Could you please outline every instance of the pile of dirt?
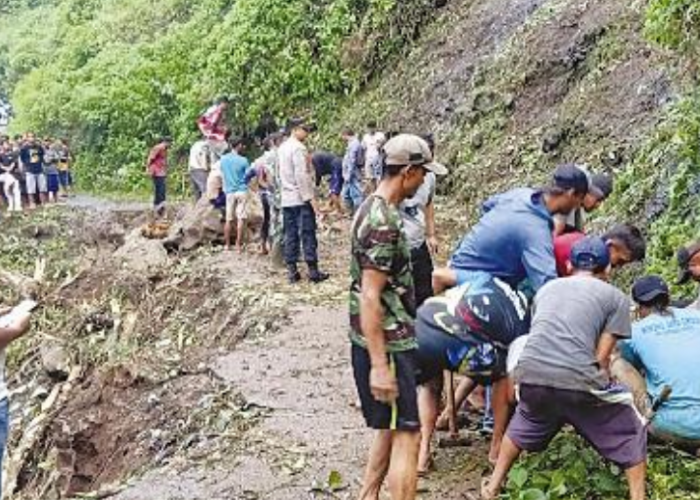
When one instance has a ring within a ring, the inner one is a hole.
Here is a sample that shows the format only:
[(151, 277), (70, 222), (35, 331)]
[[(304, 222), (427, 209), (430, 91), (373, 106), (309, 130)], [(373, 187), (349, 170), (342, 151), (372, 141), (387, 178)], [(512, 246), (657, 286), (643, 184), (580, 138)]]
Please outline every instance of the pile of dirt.
[(213, 375), (207, 365), (220, 349), (232, 347), (251, 332), (272, 330), (286, 305), (252, 282), (229, 280), (229, 275), (253, 275), (250, 264), (205, 246), (195, 251), (168, 255), (161, 240), (144, 238), (140, 230), (149, 213), (131, 214), (102, 212), (86, 214), (66, 213), (46, 237), (46, 242), (69, 241), (73, 260), (65, 263), (67, 271), (48, 275), (38, 289), (43, 308), (31, 335), (22, 341), (21, 354), (11, 360), (12, 372), (13, 430), (10, 442), (7, 490), (21, 498), (61, 498), (96, 490), (140, 471), (144, 466), (163, 463), (175, 455), (208, 454), (208, 447), (225, 446), (255, 421), (243, 401)]

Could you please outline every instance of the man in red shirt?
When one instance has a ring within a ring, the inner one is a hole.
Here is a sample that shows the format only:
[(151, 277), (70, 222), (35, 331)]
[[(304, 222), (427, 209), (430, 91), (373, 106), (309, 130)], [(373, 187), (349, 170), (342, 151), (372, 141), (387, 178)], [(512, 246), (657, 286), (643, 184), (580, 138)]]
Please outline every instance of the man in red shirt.
[[(223, 144), (225, 148), (227, 130), (226, 123), (226, 112), (229, 102), (228, 97), (220, 97), (204, 113), (197, 121), (197, 125), (204, 138), (214, 146), (218, 146)], [(216, 151), (221, 155), (226, 151)]]
[(168, 151), (173, 139), (165, 137), (160, 140), (158, 144), (152, 148), (148, 156), (146, 169), (148, 175), (152, 178), (154, 189), (154, 208), (157, 214), (162, 216), (166, 199), (166, 182), (168, 166)]
[[(612, 268), (618, 268), (630, 263), (643, 260), (646, 252), (646, 243), (639, 229), (629, 224), (619, 224), (601, 237), (609, 248)], [(586, 237), (585, 232), (575, 231), (554, 237), (554, 250), (557, 272), (560, 277), (565, 277), (571, 274), (570, 256), (573, 245), (578, 241)]]

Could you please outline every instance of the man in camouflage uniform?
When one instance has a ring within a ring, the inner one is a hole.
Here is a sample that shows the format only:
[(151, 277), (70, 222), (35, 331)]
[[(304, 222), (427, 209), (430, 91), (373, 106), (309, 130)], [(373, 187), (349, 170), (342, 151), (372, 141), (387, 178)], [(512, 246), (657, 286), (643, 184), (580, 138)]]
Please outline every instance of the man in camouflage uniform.
[(382, 483), (386, 477), (392, 500), (410, 500), (415, 498), (420, 427), (417, 402), (415, 350), (417, 346), (414, 330), (415, 302), (409, 247), (403, 229), (399, 207), (401, 202), (415, 194), (429, 170), (440, 176), (448, 171), (443, 166), (432, 162), (432, 155), (426, 142), (418, 136), (403, 134), (395, 137), (385, 145), (384, 175), (375, 193), (360, 206), (352, 226), (352, 245), (350, 305), (350, 316), (353, 372), (362, 407), (362, 412), (368, 426), (377, 431), (370, 455), (359, 500), (377, 500)]

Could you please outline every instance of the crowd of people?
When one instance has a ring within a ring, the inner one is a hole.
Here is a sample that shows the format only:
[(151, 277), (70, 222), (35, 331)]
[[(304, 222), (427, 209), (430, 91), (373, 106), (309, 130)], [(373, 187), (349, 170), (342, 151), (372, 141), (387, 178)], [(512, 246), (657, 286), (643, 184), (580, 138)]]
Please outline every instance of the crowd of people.
[[(459, 376), (453, 407), (460, 408), (479, 390), (485, 401), (483, 429), (492, 434), (488, 458), (495, 470), (482, 484), (481, 499), (497, 499), (510, 469), (522, 451), (540, 452), (567, 423), (605, 458), (626, 472), (632, 500), (644, 499), (648, 439), (654, 439), (693, 449), (700, 448), (700, 388), (692, 356), (700, 347), (700, 299), (690, 305), (673, 302), (667, 282), (655, 275), (643, 276), (634, 283), (630, 298), (609, 281), (615, 270), (645, 259), (647, 245), (639, 228), (620, 222), (599, 236), (588, 229), (586, 220), (613, 192), (613, 177), (573, 163), (558, 165), (546, 187), (517, 188), (485, 200), (480, 219), (458, 243), (446, 267), (433, 267), (439, 244), (433, 201), (440, 178), (450, 173), (436, 160), (433, 137), (399, 133), (382, 133), (372, 121), (361, 138), (352, 128), (343, 128), (344, 154), (309, 150), (307, 140), (316, 131), (313, 124), (298, 117), (263, 139), (264, 154), (251, 163), (246, 157), (246, 140), (231, 135), (225, 126), (228, 101), (220, 98), (197, 122), (203, 137), (191, 147), (189, 169), (194, 197), (222, 210), (225, 220), (225, 246), (242, 252), (249, 238), (246, 219), (257, 209), (263, 220), (259, 250), (265, 255), (276, 242), (281, 246), (291, 284), (302, 280), (298, 262), (307, 263), (309, 281), (317, 283), (329, 278), (318, 265), (317, 217), (320, 213), (318, 186), (328, 178), (330, 209), (352, 215), (349, 311), (352, 366), (362, 412), (368, 426), (376, 431), (359, 500), (377, 500), (385, 479), (393, 500), (415, 499), (417, 478), (433, 468), (431, 443), (436, 429), (456, 415), (439, 411), (444, 379)], [(163, 207), (169, 138), (165, 138), (150, 152), (147, 169), (153, 178), (156, 208)], [(679, 250), (680, 282), (700, 279), (700, 243)]]
[(33, 209), (40, 205), (54, 204), (71, 194), (73, 182), (71, 170), (72, 158), (71, 151), (65, 139), (46, 138), (39, 140), (32, 131), (12, 138), (8, 136), (0, 137), (0, 193), (0, 197), (9, 214), (20, 212), (25, 208)]
[[(209, 204), (221, 210), (225, 219), (224, 240), (226, 251), (234, 247), (240, 254), (251, 240), (248, 221), (256, 215), (262, 218), (259, 242), (261, 254), (268, 254), (275, 243), (281, 248), (288, 271), (289, 282), (295, 283), (301, 280), (298, 264), (300, 260), (307, 264), (309, 281), (319, 283), (330, 277), (318, 267), (317, 216), (329, 212), (353, 214), (380, 179), (380, 150), (387, 136), (378, 130), (375, 123), (369, 123), (367, 131), (361, 140), (351, 128), (343, 129), (341, 136), (347, 147), (343, 156), (324, 151), (309, 152), (306, 139), (315, 132), (315, 124), (300, 118), (292, 118), (283, 129), (273, 131), (260, 141), (263, 153), (251, 163), (247, 156), (249, 142), (246, 138), (232, 134), (227, 125), (228, 98), (223, 97), (216, 100), (196, 121), (202, 137), (191, 146), (189, 156), (189, 173), (192, 192), (196, 201)], [(146, 173), (152, 178), (155, 212), (163, 215), (167, 196), (168, 157), (172, 142), (171, 137), (163, 137), (149, 152), (146, 162)], [(329, 180), (329, 206), (324, 209), (318, 204), (318, 188), (325, 179)], [(433, 189), (428, 186), (421, 192), (428, 210), (432, 208)], [(426, 252), (420, 238), (416, 236), (417, 252)], [(423, 212), (414, 207), (412, 217), (423, 218)]]
[[(629, 296), (609, 282), (616, 269), (645, 258), (646, 243), (640, 230), (624, 222), (597, 236), (586, 228), (586, 214), (596, 210), (613, 191), (613, 178), (571, 163), (558, 166), (548, 186), (536, 189), (518, 188), (489, 198), (482, 206), (482, 215), (457, 246), (447, 266), (429, 272), (437, 243), (432, 208), (426, 210), (437, 179), (448, 171), (434, 160), (432, 145), (418, 136), (401, 134), (389, 139), (381, 150), (381, 179), (376, 190), (357, 208), (352, 228), (350, 320), (353, 370), (365, 421), (376, 431), (359, 500), (376, 500), (386, 479), (392, 499), (415, 499), (417, 477), (432, 470), (431, 440), (439, 420), (440, 396), (445, 375), (463, 377), (455, 395), (457, 408), (480, 386), (487, 394), (486, 416), (492, 415), (490, 459), (494, 473), (483, 481), (480, 498), (491, 500), (499, 497), (509, 470), (522, 451), (541, 452), (565, 425), (570, 425), (605, 458), (626, 472), (632, 500), (644, 499), (648, 440), (657, 440), (692, 450), (700, 449), (700, 388), (694, 354), (700, 347), (700, 312), (696, 302), (685, 307), (672, 301), (668, 284), (654, 274), (637, 279)], [(679, 250), (680, 282), (700, 279), (700, 244)], [(423, 214), (417, 225), (408, 215), (417, 211)]]

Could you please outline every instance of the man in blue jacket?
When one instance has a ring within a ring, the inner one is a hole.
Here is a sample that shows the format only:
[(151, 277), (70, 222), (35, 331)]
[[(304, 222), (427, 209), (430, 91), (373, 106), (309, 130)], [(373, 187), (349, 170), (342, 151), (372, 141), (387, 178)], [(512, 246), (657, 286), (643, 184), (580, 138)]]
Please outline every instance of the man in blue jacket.
[[(527, 295), (533, 295), (547, 282), (557, 278), (553, 239), (554, 215), (567, 214), (580, 207), (589, 189), (588, 175), (574, 164), (564, 164), (556, 168), (550, 185), (542, 189), (519, 188), (492, 197), (483, 204), (483, 215), (479, 221), (462, 240), (452, 257), (448, 267), (435, 270), (433, 274), (433, 287), (436, 295), (447, 289), (457, 286), (467, 285), (466, 289), (479, 287), (484, 275), (494, 278), (506, 288), (505, 295), (512, 295), (517, 290), (524, 290)], [(485, 385), (494, 384), (489, 400), (493, 408), (493, 435), (489, 457), (491, 461), (495, 462), (508, 419), (508, 387), (505, 379), (498, 380), (494, 377), (482, 377), (480, 383)], [(428, 462), (426, 445), (422, 459), (422, 465)], [(481, 328), (488, 328), (493, 318), (487, 318)], [(491, 424), (491, 411), (487, 407), (488, 428)], [(474, 310), (473, 315), (484, 315), (482, 310)], [(470, 384), (467, 378), (463, 383)]]
[(569, 213), (580, 206), (589, 188), (587, 175), (575, 165), (565, 164), (556, 168), (550, 186), (540, 190), (525, 188), (515, 189), (489, 198), (483, 205), (483, 215), (479, 221), (463, 239), (452, 256), (449, 267), (438, 269), (433, 274), (435, 294), (462, 283), (475, 271), (485, 272), (517, 289), (527, 278), (532, 289), (536, 291), (548, 281), (557, 277), (553, 243), (554, 215)]

